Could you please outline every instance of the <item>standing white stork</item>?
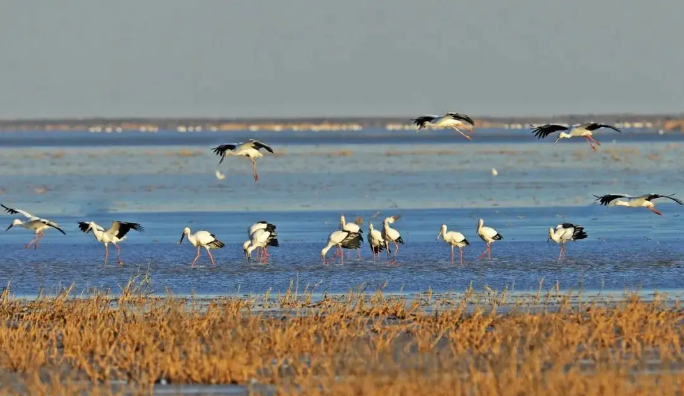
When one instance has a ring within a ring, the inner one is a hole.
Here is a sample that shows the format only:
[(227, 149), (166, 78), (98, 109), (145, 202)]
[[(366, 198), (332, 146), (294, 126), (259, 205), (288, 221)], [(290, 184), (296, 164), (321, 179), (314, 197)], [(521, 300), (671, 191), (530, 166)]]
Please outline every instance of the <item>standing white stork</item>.
[(471, 133), (473, 132), (474, 122), (472, 118), (466, 115), (453, 112), (449, 112), (442, 116), (434, 115), (427, 115), (421, 116), (412, 120), (414, 124), (418, 126), (417, 132), (429, 126), (436, 128), (452, 128), (458, 132), (468, 140), (473, 140), (470, 136), (464, 133), (460, 128), (464, 129)]
[(219, 161), (219, 165), (222, 163), (224, 158), (230, 155), (237, 156), (244, 156), (249, 158), (252, 163), (253, 169), (253, 175), (255, 182), (259, 180), (257, 172), (256, 163), (255, 159), (263, 157), (263, 155), (259, 150), (263, 148), (268, 152), (273, 153), (272, 147), (253, 139), (249, 139), (247, 142), (243, 143), (226, 144), (218, 146), (212, 149), (215, 154), (221, 156), (221, 160)]
[(582, 137), (588, 142), (593, 151), (597, 151), (596, 145), (600, 146), (602, 144), (593, 137), (593, 131), (603, 128), (611, 129), (617, 132), (621, 133), (621, 130), (611, 125), (592, 122), (576, 125), (571, 129), (565, 126), (557, 124), (547, 124), (535, 127), (533, 130), (534, 135), (538, 138), (545, 138), (551, 134), (560, 131), (571, 131), (569, 133), (561, 132), (560, 133), (554, 144), (560, 140), (565, 138)]
[(336, 246), (339, 250), (335, 255), (339, 254), (341, 258), (341, 264), (344, 264), (344, 254), (342, 249), (358, 249), (360, 246), (363, 240), (361, 235), (357, 233), (353, 233), (345, 230), (337, 230), (329, 234), (327, 246), (321, 250), (321, 257), (324, 263), (327, 263), (325, 257), (327, 253), (331, 248)]
[[(398, 243), (405, 244), (400, 234), (397, 230), (390, 227), (390, 224), (394, 223), (397, 219), (401, 218), (400, 214), (399, 216), (391, 216), (386, 218), (383, 222), (382, 239), (384, 239), (387, 254), (388, 258), (390, 253), (389, 244), (391, 241), (395, 246), (394, 256), (395, 258), (397, 254), (399, 249)], [(396, 262), (393, 258), (392, 262)]]
[(193, 246), (197, 248), (197, 253), (190, 267), (194, 268), (196, 262), (200, 256), (201, 247), (205, 248), (212, 262), (212, 266), (216, 266), (213, 256), (210, 251), (210, 249), (221, 249), (226, 245), (217, 239), (215, 235), (207, 231), (198, 231), (193, 234), (192, 235), (190, 227), (185, 227), (178, 243), (180, 245), (186, 236), (188, 240)]
[(384, 240), (380, 231), (374, 229), (372, 222), (369, 222), (368, 241), (374, 258), (378, 257), (382, 250), (386, 249), (386, 244)]
[(490, 227), (485, 227), (483, 219), (479, 219), (478, 224), (477, 232), (480, 237), (486, 244), (486, 248), (484, 252), (480, 256), (481, 260), (487, 253), (491, 260), (491, 243), (495, 241), (502, 240), (503, 238), (496, 230)]
[[(261, 247), (270, 246), (279, 247), (279, 242), (277, 238), (277, 233), (274, 231), (268, 231), (265, 229), (257, 229), (250, 237), (249, 244), (245, 243), (243, 246), (243, 250), (249, 262), (251, 259), (251, 254), (256, 248)], [(266, 263), (267, 259), (270, 256), (266, 253), (264, 253), (263, 258), (263, 263)]]
[(565, 244), (569, 241), (574, 241), (587, 238), (587, 234), (582, 226), (576, 225), (569, 223), (565, 223), (559, 224), (555, 228), (549, 228), (549, 239), (561, 245), (558, 260), (560, 260), (564, 256), (565, 250)]
[(635, 197), (627, 195), (615, 194), (610, 194), (602, 196), (594, 196), (601, 205), (610, 206), (642, 207), (646, 208), (658, 215), (662, 215), (662, 213), (655, 209), (655, 204), (651, 201), (661, 198), (667, 198), (681, 205), (684, 204), (681, 199), (673, 198), (674, 194), (668, 195), (663, 195), (652, 193)]
[(453, 265), (454, 257), (454, 247), (458, 247), (460, 254), (460, 261), (462, 266), (464, 264), (463, 259), (463, 248), (469, 245), (469, 242), (462, 233), (454, 231), (447, 231), (447, 225), (443, 224), (437, 237), (437, 241), (441, 237), (445, 242), (451, 246), (451, 260)]
[[(250, 242), (252, 234), (258, 230), (261, 229), (274, 233), (276, 229), (276, 225), (275, 225), (262, 220), (255, 223), (249, 227), (248, 232), (248, 236), (249, 240), (246, 242)], [(262, 248), (266, 256), (268, 256), (268, 244)], [(247, 248), (245, 246), (243, 250)]]
[[(354, 223), (355, 222), (349, 223), (347, 223), (344, 215), (340, 215), (340, 221), (341, 229), (356, 234), (362, 234), (363, 232), (358, 224)], [(361, 258), (360, 249), (361, 248), (357, 249), (357, 254), (358, 258)], [(363, 241), (363, 238), (361, 238), (361, 241)]]
[(109, 230), (105, 230), (103, 227), (92, 221), (89, 222), (78, 222), (79, 228), (82, 232), (87, 233), (92, 231), (93, 234), (98, 241), (104, 244), (105, 248), (105, 253), (104, 262), (107, 263), (109, 254), (108, 245), (110, 243), (114, 244), (117, 249), (118, 262), (119, 266), (123, 266), (123, 262), (121, 258), (120, 248), (118, 244), (126, 238), (126, 236), (131, 229), (135, 230), (142, 233), (144, 229), (140, 224), (127, 222), (113, 221)]
[(35, 249), (37, 249), (40, 242), (44, 236), (44, 231), (49, 228), (53, 228), (65, 235), (67, 234), (58, 226), (58, 224), (49, 220), (37, 217), (23, 210), (10, 208), (2, 204), (0, 204), (9, 214), (21, 214), (28, 220), (24, 221), (20, 219), (14, 219), (12, 223), (8, 227), (6, 231), (15, 226), (20, 226), (26, 229), (33, 230), (35, 235), (34, 237), (25, 247), (26, 250), (33, 244)]

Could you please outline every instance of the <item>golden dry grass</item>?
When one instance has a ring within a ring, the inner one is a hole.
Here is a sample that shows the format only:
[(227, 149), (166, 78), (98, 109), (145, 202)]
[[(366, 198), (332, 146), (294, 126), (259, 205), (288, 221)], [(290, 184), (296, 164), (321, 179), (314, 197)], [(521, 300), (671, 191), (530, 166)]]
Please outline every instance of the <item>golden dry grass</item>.
[(23, 390), (30, 394), (73, 394), (83, 387), (106, 394), (114, 393), (108, 385), (113, 380), (126, 380), (138, 394), (147, 394), (161, 378), (173, 384), (268, 384), (279, 394), (333, 395), (679, 395), (684, 385), (681, 324), (684, 314), (678, 305), (659, 299), (647, 303), (634, 296), (618, 303), (604, 304), (552, 291), (524, 299), (488, 289), (483, 295), (469, 290), (459, 297), (437, 297), (428, 292), (415, 299), (372, 293), (355, 293), (314, 299), (310, 292), (248, 298), (220, 298), (200, 302), (192, 299), (146, 297), (143, 290), (131, 281), (117, 297), (101, 293), (82, 298), (69, 298), (70, 289), (54, 297), (42, 297), (29, 301), (13, 298), (6, 289), (0, 297), (0, 380), (4, 394), (15, 394)]

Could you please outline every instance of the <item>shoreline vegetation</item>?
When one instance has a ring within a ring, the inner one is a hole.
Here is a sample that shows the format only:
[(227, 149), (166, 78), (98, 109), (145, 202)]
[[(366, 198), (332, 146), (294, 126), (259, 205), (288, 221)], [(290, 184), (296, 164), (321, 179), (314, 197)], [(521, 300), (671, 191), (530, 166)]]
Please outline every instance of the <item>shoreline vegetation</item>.
[(429, 290), (412, 298), (359, 288), (344, 294), (314, 296), (316, 287), (299, 288), (295, 282), (284, 293), (253, 296), (230, 296), (202, 299), (174, 296), (151, 297), (148, 277), (133, 278), (116, 293), (93, 291), (78, 295), (72, 286), (50, 296), (40, 293), (32, 300), (13, 297), (9, 283), (0, 295), (0, 387), (4, 394), (149, 394), (165, 386), (221, 386), (251, 394), (363, 395), (676, 395), (684, 386), (684, 313), (679, 302), (657, 292), (648, 300), (627, 291), (621, 298), (585, 296), (580, 292), (560, 291), (559, 285), (539, 285), (539, 290), (524, 296), (488, 289), (477, 293), (471, 287), (456, 295), (437, 295)]
[[(357, 131), (365, 129), (409, 130), (416, 128), (410, 120), (417, 115), (397, 117), (315, 117), (281, 118), (155, 118), (148, 117), (132, 118), (70, 118), (48, 119), (0, 119), (0, 131), (75, 131), (108, 132), (136, 131), (153, 133), (158, 131), (171, 130), (182, 132), (221, 131), (281, 131), (285, 130), (304, 131)], [(588, 114), (584, 115), (562, 115), (550, 117), (475, 117), (475, 128), (525, 129), (531, 124), (556, 123), (574, 124), (590, 120), (613, 124), (623, 128), (670, 131), (684, 131), (684, 114), (661, 115), (607, 114), (601, 115)]]

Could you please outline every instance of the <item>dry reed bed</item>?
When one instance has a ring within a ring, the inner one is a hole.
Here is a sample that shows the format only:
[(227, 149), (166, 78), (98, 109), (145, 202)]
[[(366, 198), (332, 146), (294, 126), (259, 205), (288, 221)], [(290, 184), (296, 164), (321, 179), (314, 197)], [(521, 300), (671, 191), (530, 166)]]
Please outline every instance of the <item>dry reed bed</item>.
[(72, 394), (88, 383), (90, 393), (112, 394), (111, 380), (124, 380), (139, 394), (149, 394), (155, 383), (163, 379), (173, 384), (268, 384), (280, 394), (373, 395), (542, 395), (577, 395), (680, 394), (684, 384), (681, 325), (684, 314), (678, 304), (667, 304), (663, 301), (645, 302), (634, 296), (610, 305), (579, 301), (576, 296), (546, 293), (524, 301), (491, 290), (479, 295), (469, 290), (458, 298), (434, 297), (430, 292), (415, 300), (381, 294), (352, 293), (314, 300), (311, 293), (247, 298), (222, 298), (202, 302), (169, 296), (165, 298), (148, 297), (131, 283), (118, 298), (101, 293), (84, 298), (69, 298), (70, 289), (54, 297), (25, 301), (11, 297), (7, 288), (0, 298), (0, 364), (5, 394)]

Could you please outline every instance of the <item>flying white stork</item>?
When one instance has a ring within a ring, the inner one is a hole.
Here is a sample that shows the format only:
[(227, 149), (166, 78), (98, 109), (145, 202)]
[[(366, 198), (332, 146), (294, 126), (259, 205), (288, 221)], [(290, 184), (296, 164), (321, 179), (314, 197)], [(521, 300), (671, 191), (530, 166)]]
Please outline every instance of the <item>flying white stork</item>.
[(374, 258), (378, 257), (382, 250), (386, 249), (386, 244), (384, 240), (380, 231), (374, 229), (372, 222), (369, 222), (368, 239), (369, 245), (371, 249)]
[(555, 228), (549, 228), (549, 239), (561, 245), (558, 260), (560, 260), (564, 256), (565, 250), (565, 244), (569, 241), (574, 241), (587, 238), (587, 234), (582, 226), (576, 225), (569, 223), (565, 223), (559, 224)]
[[(405, 244), (399, 232), (395, 229), (390, 227), (390, 224), (394, 223), (397, 219), (401, 218), (400, 214), (399, 216), (391, 216), (384, 219), (383, 224), (383, 229), (381, 235), (385, 242), (386, 250), (388, 258), (390, 253), (389, 244), (390, 242), (394, 243), (395, 247), (394, 256), (396, 258), (399, 248), (398, 243)], [(394, 258), (391, 263), (395, 263), (396, 262)]]
[(221, 160), (219, 161), (219, 165), (222, 163), (224, 158), (230, 155), (237, 156), (244, 156), (249, 158), (252, 163), (253, 169), (253, 175), (255, 182), (259, 180), (256, 165), (256, 158), (260, 158), (264, 156), (259, 150), (263, 148), (268, 152), (273, 153), (272, 147), (253, 139), (249, 139), (247, 142), (243, 143), (223, 144), (212, 149), (215, 154), (221, 156)]
[[(262, 220), (255, 223), (249, 227), (248, 232), (248, 240), (246, 243), (251, 241), (251, 237), (257, 230), (262, 229), (274, 233), (276, 229), (276, 225), (275, 225)], [(268, 245), (261, 248), (266, 256), (268, 256)], [(243, 250), (247, 248), (245, 246)]]
[[(358, 224), (357, 224), (353, 222), (351, 223), (347, 223), (344, 215), (340, 215), (340, 221), (341, 229), (356, 234), (362, 234), (363, 232)], [(360, 249), (361, 248), (357, 249), (357, 254), (358, 258), (361, 258)], [(362, 237), (361, 240), (363, 241)]]
[(33, 244), (35, 249), (37, 249), (40, 242), (44, 236), (44, 231), (49, 228), (53, 228), (65, 235), (67, 234), (58, 226), (58, 224), (49, 220), (37, 217), (23, 210), (10, 208), (2, 204), (0, 204), (9, 214), (21, 214), (28, 220), (24, 221), (20, 219), (14, 219), (12, 223), (8, 227), (6, 231), (15, 226), (20, 226), (26, 229), (33, 230), (35, 235), (34, 237), (25, 247), (26, 250)]
[(417, 132), (429, 126), (436, 128), (452, 128), (458, 132), (468, 140), (473, 140), (470, 136), (464, 133), (461, 128), (466, 130), (471, 133), (473, 133), (474, 122), (472, 118), (466, 115), (453, 112), (449, 112), (442, 116), (434, 115), (427, 115), (421, 116), (412, 120), (414, 124), (418, 126)]
[(200, 256), (201, 248), (205, 248), (212, 262), (212, 266), (216, 266), (213, 256), (210, 251), (210, 249), (221, 249), (226, 245), (217, 239), (215, 235), (207, 231), (198, 231), (193, 234), (192, 235), (190, 227), (185, 227), (178, 243), (181, 244), (186, 236), (188, 240), (193, 246), (197, 248), (197, 253), (190, 267), (194, 268), (196, 262)]
[[(243, 250), (248, 261), (251, 261), (251, 253), (259, 247), (265, 248), (266, 246), (270, 246), (279, 247), (279, 242), (277, 238), (277, 232), (273, 231), (268, 231), (265, 229), (257, 229), (250, 237), (249, 244), (245, 243), (243, 246)], [(268, 253), (264, 252), (263, 259), (263, 263), (265, 264), (269, 256)]]
[(486, 244), (486, 248), (484, 252), (480, 256), (481, 260), (486, 254), (491, 260), (491, 243), (495, 241), (502, 240), (503, 238), (496, 230), (490, 227), (485, 227), (483, 219), (479, 219), (478, 224), (477, 232), (480, 237)]
[(460, 254), (460, 261), (462, 266), (464, 264), (463, 259), (463, 248), (469, 245), (469, 242), (462, 233), (454, 231), (447, 231), (447, 225), (443, 224), (441, 228), (437, 237), (437, 241), (441, 237), (445, 242), (451, 246), (451, 260), (453, 264), (454, 258), (454, 247), (458, 247)]
[(126, 236), (131, 229), (135, 230), (142, 233), (144, 229), (140, 224), (127, 222), (113, 221), (109, 230), (105, 230), (103, 227), (92, 221), (88, 222), (78, 222), (79, 229), (86, 234), (92, 231), (93, 234), (98, 241), (104, 244), (105, 248), (105, 253), (104, 262), (107, 263), (109, 254), (108, 245), (110, 243), (114, 244), (117, 249), (118, 264), (123, 267), (123, 262), (121, 258), (120, 248), (118, 244), (126, 238)]
[(593, 131), (603, 128), (611, 129), (617, 132), (621, 133), (621, 130), (611, 125), (592, 122), (576, 125), (571, 129), (565, 126), (557, 124), (546, 124), (533, 128), (533, 133), (538, 139), (545, 138), (551, 134), (559, 131), (570, 131), (569, 133), (565, 132), (560, 132), (560, 133), (554, 144), (563, 138), (567, 139), (575, 137), (583, 137), (589, 144), (593, 151), (597, 151), (596, 145), (600, 146), (602, 144), (593, 137)]
[(359, 249), (360, 246), (363, 239), (360, 233), (354, 233), (344, 230), (337, 230), (329, 234), (327, 246), (321, 250), (321, 257), (325, 265), (327, 262), (325, 257), (328, 251), (333, 247), (337, 247), (339, 251), (335, 254), (341, 256), (341, 264), (344, 264), (344, 254), (342, 249)]
[(617, 194), (610, 194), (602, 196), (594, 196), (600, 205), (611, 206), (642, 207), (646, 208), (658, 215), (662, 215), (662, 213), (655, 209), (655, 204), (651, 201), (661, 198), (667, 198), (681, 205), (684, 204), (681, 199), (673, 198), (674, 194), (668, 195), (663, 195), (651, 193), (635, 197), (633, 196)]

